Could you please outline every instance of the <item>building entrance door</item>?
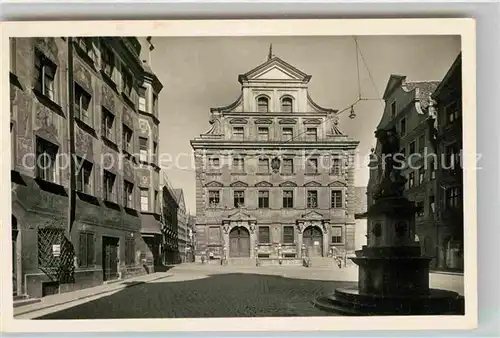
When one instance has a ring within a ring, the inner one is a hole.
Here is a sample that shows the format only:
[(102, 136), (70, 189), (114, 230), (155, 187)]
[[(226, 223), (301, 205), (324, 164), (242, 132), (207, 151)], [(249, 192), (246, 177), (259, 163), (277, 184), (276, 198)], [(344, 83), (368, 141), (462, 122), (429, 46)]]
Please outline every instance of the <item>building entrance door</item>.
[(323, 245), (323, 236), (322, 232), (320, 228), (316, 226), (310, 226), (305, 229), (303, 235), (303, 242), (306, 248), (308, 257), (323, 257), (322, 251)]
[(107, 237), (103, 236), (103, 253), (102, 257), (103, 261), (102, 263), (103, 269), (103, 277), (104, 281), (113, 280), (119, 278), (118, 271), (118, 266), (119, 260), (118, 251), (119, 239), (112, 237)]
[(229, 237), (230, 244), (229, 257), (250, 257), (250, 235), (248, 231), (245, 227), (234, 227), (230, 232)]

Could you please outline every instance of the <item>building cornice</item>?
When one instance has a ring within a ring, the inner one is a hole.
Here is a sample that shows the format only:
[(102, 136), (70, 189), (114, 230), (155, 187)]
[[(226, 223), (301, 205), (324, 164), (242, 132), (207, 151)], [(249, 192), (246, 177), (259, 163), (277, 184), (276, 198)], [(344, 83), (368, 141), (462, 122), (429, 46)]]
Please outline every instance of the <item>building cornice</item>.
[(282, 143), (284, 142), (260, 142), (254, 141), (241, 142), (219, 139), (221, 140), (213, 140), (199, 139), (191, 140), (191, 146), (195, 149), (243, 149), (247, 150), (256, 149), (265, 149), (276, 150), (277, 148), (290, 150), (291, 149), (300, 150), (304, 149), (317, 150), (337, 150), (341, 149), (346, 150), (352, 150), (356, 149), (360, 142), (356, 140), (347, 138), (343, 140), (337, 140), (322, 142), (300, 142), (302, 141)]

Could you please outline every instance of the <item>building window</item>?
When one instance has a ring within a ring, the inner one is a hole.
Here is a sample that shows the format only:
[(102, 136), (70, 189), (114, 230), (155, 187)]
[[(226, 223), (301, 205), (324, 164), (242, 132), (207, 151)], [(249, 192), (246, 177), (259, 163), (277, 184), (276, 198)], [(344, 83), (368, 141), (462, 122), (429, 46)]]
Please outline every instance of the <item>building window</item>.
[(416, 141), (412, 141), (409, 145), (409, 155), (411, 155), (415, 154), (416, 150)]
[(318, 208), (318, 192), (315, 190), (311, 190), (307, 191), (307, 208)]
[(127, 70), (125, 65), (123, 65), (122, 68), (122, 92), (123, 92), (128, 96), (132, 95), (131, 94), (132, 89), (133, 85), (133, 78), (131, 73)]
[(139, 89), (139, 110), (144, 111), (142, 112), (147, 112), (146, 93), (146, 88), (142, 86), (140, 86)]
[(103, 175), (103, 187), (104, 197), (103, 195), (104, 200), (108, 201), (115, 202), (114, 189), (115, 178), (116, 176), (110, 172), (106, 170), (104, 170)]
[(154, 93), (153, 94), (153, 114), (156, 116), (158, 116), (158, 95)]
[(158, 196), (158, 192), (156, 189), (154, 192), (154, 206), (153, 211), (156, 213), (160, 212), (159, 211), (159, 205)]
[(317, 128), (307, 128), (306, 131), (306, 141), (311, 142), (316, 142), (318, 137), (317, 136)]
[(289, 141), (293, 140), (293, 128), (283, 128), (282, 131), (282, 135), (283, 141)]
[(418, 139), (418, 141), (419, 153), (423, 155), (425, 153), (426, 145), (425, 139), (425, 135), (421, 135)]
[(331, 175), (337, 176), (340, 176), (342, 172), (342, 163), (341, 159), (335, 158), (333, 160), (332, 158)]
[(56, 159), (59, 147), (41, 138), (36, 137), (36, 177), (45, 181), (56, 182)]
[(450, 145), (445, 148), (445, 153), (446, 155), (445, 162), (447, 169), (455, 169), (460, 167), (460, 152), (456, 143)]
[(126, 238), (125, 249), (125, 264), (128, 265), (134, 265), (135, 263), (135, 243), (134, 238), (129, 238)]
[(122, 143), (123, 141), (122, 147), (124, 151), (131, 152), (132, 150), (132, 131), (129, 127), (124, 124), (123, 123), (122, 138)]
[(102, 111), (102, 130), (101, 132), (102, 136), (103, 136), (109, 140), (114, 141), (114, 134), (113, 129), (114, 119), (114, 115), (104, 107), (101, 107)]
[(397, 114), (397, 110), (396, 101), (393, 101), (391, 104), (391, 117), (394, 118)]
[(283, 242), (286, 244), (293, 244), (294, 242), (294, 227), (292, 226), (284, 226), (283, 229)]
[(259, 208), (269, 208), (269, 191), (259, 191), (258, 194), (258, 202)]
[(129, 208), (133, 208), (134, 204), (133, 203), (133, 185), (131, 182), (125, 181), (124, 182), (124, 189), (123, 202), (123, 206)]
[(148, 140), (147, 138), (139, 137), (140, 155), (140, 161), (147, 162), (148, 152)]
[(145, 188), (141, 188), (140, 191), (141, 195), (141, 211), (145, 211), (145, 212), (149, 211), (149, 189)]
[(268, 112), (269, 110), (269, 102), (268, 98), (264, 97), (260, 97), (257, 99), (258, 111), (258, 112), (263, 113)]
[(293, 191), (291, 190), (286, 190), (284, 191), (283, 192), (283, 208), (293, 208), (293, 199), (294, 201), (293, 195)]
[(409, 188), (411, 188), (415, 186), (415, 174), (416, 173), (413, 172), (409, 173), (408, 184)]
[(88, 125), (91, 125), (91, 118), (90, 114), (91, 104), (90, 106), (91, 100), (91, 95), (87, 92), (79, 85), (76, 83), (74, 83), (75, 95), (74, 99), (75, 117)]
[(93, 233), (85, 232), (79, 232), (79, 267), (93, 267), (95, 264), (95, 247), (94, 245), (95, 241), (95, 237)]
[(422, 184), (424, 182), (425, 178), (425, 170), (422, 166), (419, 170), (419, 184)]
[(444, 110), (445, 110), (446, 121), (449, 125), (450, 124), (456, 121), (459, 117), (459, 105), (457, 101), (453, 101), (453, 102), (447, 105)]
[(317, 174), (318, 172), (318, 159), (314, 158), (307, 159), (306, 174)]
[(245, 201), (244, 191), (234, 191), (234, 207), (237, 208), (244, 207)]
[(16, 143), (16, 139), (14, 131), (14, 125), (11, 121), (10, 126), (10, 130), (11, 150), (11, 170), (14, 170), (16, 165), (16, 147), (17, 149)]
[(55, 75), (57, 70), (57, 66), (50, 60), (38, 50), (35, 50), (35, 78), (36, 76), (35, 88), (38, 92), (53, 101), (55, 100), (54, 84), (55, 80)]
[(269, 174), (269, 160), (267, 159), (259, 159), (258, 162), (258, 173), (261, 174)]
[(458, 208), (459, 206), (460, 194), (459, 187), (454, 187), (446, 189), (446, 204), (447, 208), (452, 209)]
[(208, 203), (210, 208), (215, 208), (219, 206), (220, 202), (220, 193), (219, 191), (211, 190), (209, 192), (209, 199)]
[(293, 174), (294, 172), (293, 163), (293, 159), (283, 159), (282, 173), (286, 175)]
[(207, 168), (209, 173), (219, 173), (221, 168), (220, 167), (220, 159), (216, 157), (210, 157), (212, 158), (208, 158), (208, 168)]
[(435, 213), (435, 196), (430, 196), (429, 199), (429, 206), (432, 213)]
[(418, 201), (417, 203), (416, 201), (416, 206), (418, 209), (416, 215), (418, 217), (423, 217), (425, 213), (424, 206), (424, 202), (422, 201)]
[(110, 48), (105, 45), (101, 42), (101, 52), (102, 64), (102, 68), (105, 74), (110, 78), (112, 78), (112, 76), (115, 65), (114, 55)]
[(270, 230), (268, 226), (260, 226), (259, 228), (258, 239), (259, 243), (266, 244), (270, 243)]
[(332, 244), (339, 244), (343, 243), (342, 234), (342, 227), (340, 226), (332, 226)]
[(157, 142), (153, 142), (153, 163), (156, 163), (157, 161), (158, 146)]
[(292, 98), (288, 97), (284, 97), (281, 101), (281, 111), (287, 113), (291, 113), (293, 110), (293, 102)]
[(244, 127), (233, 127), (232, 134), (232, 139), (236, 141), (243, 141), (244, 139)]
[(407, 118), (403, 117), (400, 122), (400, 135), (402, 136), (406, 134), (406, 119)]
[(337, 190), (333, 190), (331, 193), (331, 208), (342, 208), (342, 191)]
[(435, 179), (436, 178), (437, 162), (433, 160), (431, 163), (431, 179)]
[(265, 127), (259, 127), (258, 130), (258, 140), (261, 141), (269, 141), (269, 128)]
[(233, 163), (234, 171), (238, 173), (244, 173), (245, 169), (244, 163), (244, 159), (242, 158), (233, 158)]
[(92, 39), (88, 37), (78, 37), (77, 36), (76, 41), (80, 49), (84, 51), (91, 59), (93, 55), (93, 50)]
[(92, 194), (92, 186), (91, 181), (93, 165), (92, 163), (81, 158), (77, 156), (77, 167), (78, 171), (76, 174), (76, 190), (84, 193), (89, 195)]

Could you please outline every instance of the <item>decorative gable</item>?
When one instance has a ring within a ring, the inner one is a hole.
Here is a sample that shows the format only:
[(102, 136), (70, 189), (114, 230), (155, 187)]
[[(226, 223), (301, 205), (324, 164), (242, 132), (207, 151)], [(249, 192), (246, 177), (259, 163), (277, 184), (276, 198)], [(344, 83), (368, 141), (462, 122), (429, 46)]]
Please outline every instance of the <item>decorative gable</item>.
[(228, 216), (228, 217), (231, 221), (240, 220), (252, 220), (255, 219), (248, 214), (241, 211), (243, 210), (239, 209), (236, 212)]
[(218, 188), (223, 187), (223, 184), (219, 182), (215, 181), (212, 181), (208, 183), (204, 186), (207, 187), (213, 188), (217, 187)]
[(305, 83), (309, 82), (311, 76), (306, 74), (284, 61), (277, 57), (272, 56), (265, 62), (246, 73), (239, 76), (240, 83), (250, 82), (254, 81), (256, 82), (279, 81), (296, 82)]
[(265, 181), (262, 181), (254, 185), (257, 187), (270, 187), (274, 186), (270, 183)]
[(280, 183), (279, 186), (282, 187), (297, 187), (297, 184), (293, 182), (289, 181), (287, 181)]
[(303, 186), (308, 187), (321, 187), (321, 184), (315, 181), (311, 181), (307, 183)]
[(248, 184), (244, 182), (240, 181), (238, 181), (231, 183), (230, 186), (233, 187), (248, 187)]
[(346, 184), (343, 182), (339, 181), (336, 181), (332, 182), (327, 186), (331, 187), (335, 187), (342, 188), (346, 187)]

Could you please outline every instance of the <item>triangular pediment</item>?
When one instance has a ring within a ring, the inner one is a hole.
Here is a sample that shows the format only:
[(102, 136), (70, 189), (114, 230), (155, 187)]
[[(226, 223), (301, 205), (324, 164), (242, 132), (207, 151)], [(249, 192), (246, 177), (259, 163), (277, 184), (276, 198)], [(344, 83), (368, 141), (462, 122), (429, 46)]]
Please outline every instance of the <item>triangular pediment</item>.
[(321, 187), (321, 184), (315, 181), (311, 181), (307, 183), (303, 186), (308, 187)]
[(229, 219), (233, 221), (234, 220), (250, 220), (255, 219), (249, 215), (250, 214), (245, 213), (240, 209), (239, 208), (236, 212), (228, 216)]
[(270, 187), (274, 186), (270, 183), (266, 181), (262, 181), (254, 185), (257, 187)]
[(293, 182), (289, 181), (287, 181), (280, 183), (279, 186), (282, 187), (297, 187), (297, 184)]
[(244, 182), (240, 181), (238, 181), (231, 183), (230, 186), (233, 187), (248, 187), (248, 184)]
[(305, 119), (303, 123), (303, 124), (310, 125), (318, 125), (322, 123), (321, 120), (317, 119)]
[(208, 183), (204, 186), (209, 187), (223, 187), (223, 184), (219, 182), (216, 181), (212, 181)]
[(303, 219), (323, 219), (323, 215), (320, 213), (315, 211), (311, 211), (303, 215), (302, 216)]
[(307, 83), (311, 77), (278, 57), (273, 57), (245, 74), (239, 76), (240, 82), (250, 82), (254, 81), (259, 82), (273, 81), (298, 82)]
[(336, 181), (332, 182), (327, 186), (332, 187), (337, 187), (341, 188), (346, 187), (346, 184), (343, 182), (339, 181)]

